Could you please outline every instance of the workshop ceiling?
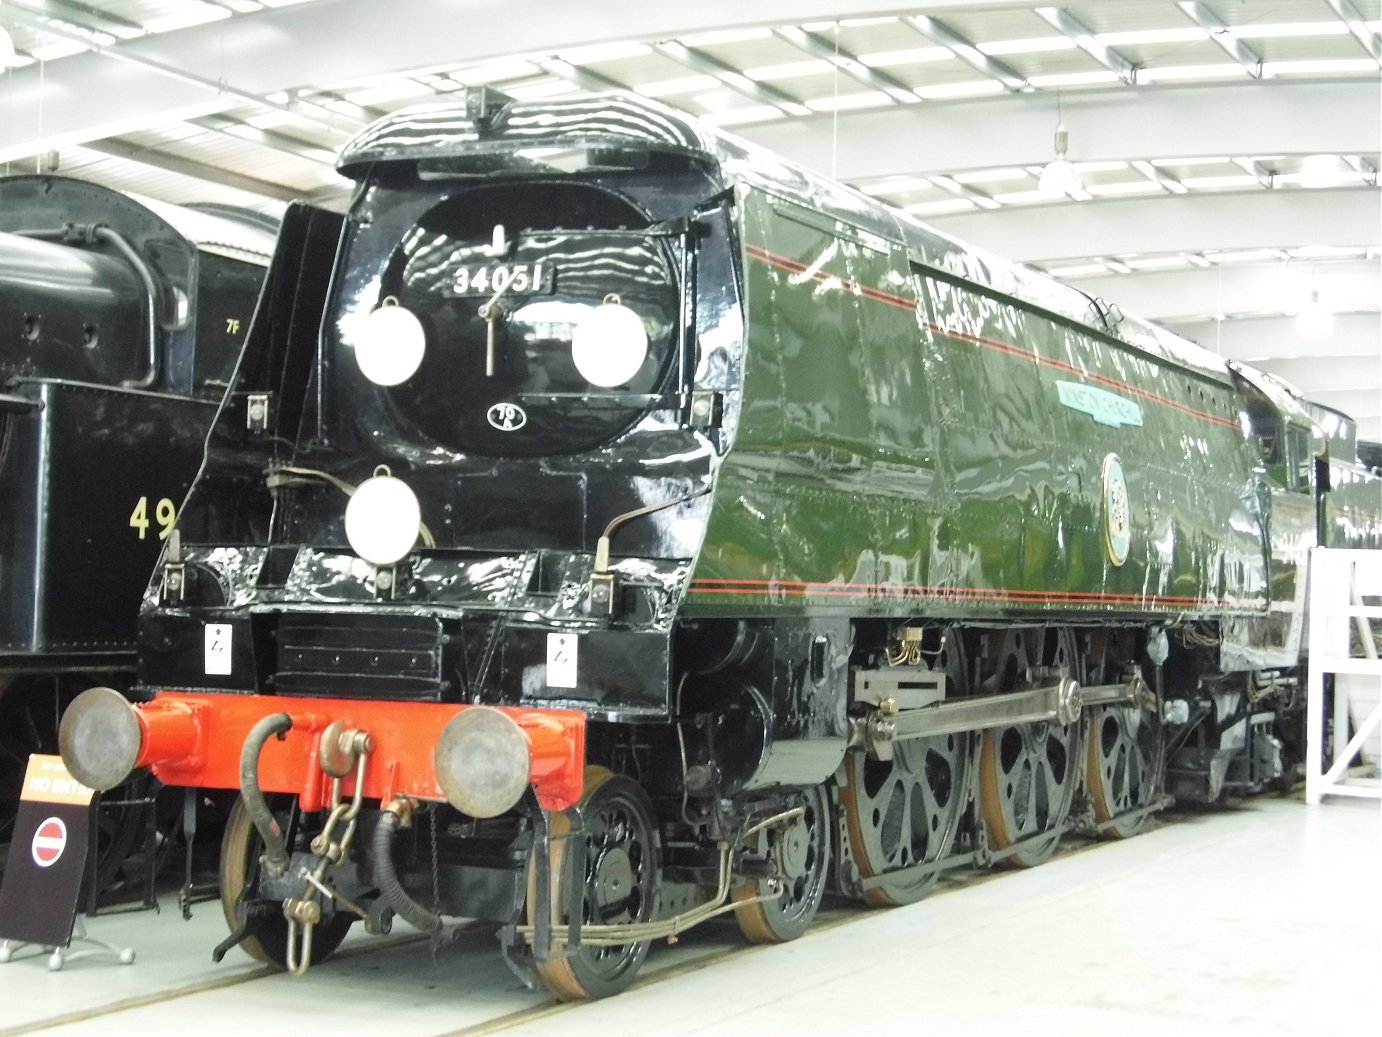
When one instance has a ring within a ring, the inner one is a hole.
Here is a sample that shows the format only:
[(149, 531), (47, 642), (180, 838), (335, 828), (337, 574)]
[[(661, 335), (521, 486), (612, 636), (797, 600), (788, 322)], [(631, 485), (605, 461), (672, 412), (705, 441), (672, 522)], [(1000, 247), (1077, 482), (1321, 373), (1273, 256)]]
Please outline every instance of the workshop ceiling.
[[(1355, 415), (1364, 438), (1382, 440), (1382, 198), (1377, 187), (1382, 131), (1382, 0), (1079, 0), (1059, 6), (1010, 0), (918, 3), (901, 9), (875, 0), (706, 0), (689, 5), (600, 0), (0, 0), (0, 25), (15, 45), (12, 67), (0, 74), (0, 171), (55, 170), (172, 202), (222, 202), (276, 215), (294, 197), (341, 207), (350, 185), (333, 171), (333, 153), (360, 128), (384, 112), (487, 84), (524, 100), (628, 88), (678, 107), (910, 211), (938, 228), (1040, 268), (1224, 353), (1278, 374), (1318, 401)], [(1060, 193), (1041, 176), (1057, 156), (1057, 124), (1065, 128), (1072, 178)]]

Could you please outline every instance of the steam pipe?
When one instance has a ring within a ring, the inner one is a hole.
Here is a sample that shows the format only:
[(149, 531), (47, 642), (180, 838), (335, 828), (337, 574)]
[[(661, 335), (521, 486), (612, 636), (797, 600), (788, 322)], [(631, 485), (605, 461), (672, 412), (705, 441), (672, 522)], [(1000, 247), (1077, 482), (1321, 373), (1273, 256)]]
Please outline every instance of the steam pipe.
[(265, 866), (272, 875), (280, 876), (286, 872), (289, 862), (286, 840), (281, 828), (269, 807), (259, 786), (258, 775), (259, 757), (270, 738), (284, 736), (293, 728), (293, 720), (288, 714), (280, 712), (265, 717), (256, 723), (249, 733), (242, 749), (239, 775), (242, 794), (247, 812), (265, 844)]
[(122, 387), (146, 390), (152, 388), (158, 380), (160, 372), (157, 302), (157, 287), (148, 264), (122, 235), (109, 228), (97, 225), (92, 230), (94, 236), (114, 246), (136, 271), (145, 288), (148, 325), (148, 369), (142, 378), (123, 380)]
[(391, 803), (381, 814), (373, 835), (372, 854), (374, 877), (381, 897), (396, 913), (422, 932), (435, 934), (442, 926), (441, 916), (425, 908), (406, 893), (394, 868), (391, 854), (394, 840), (403, 819)]
[(151, 389), (158, 380), (161, 368), (159, 351), (157, 302), (158, 289), (149, 265), (133, 246), (118, 232), (99, 224), (84, 225), (68, 224), (61, 230), (22, 230), (13, 232), (20, 236), (41, 240), (75, 243), (84, 239), (88, 242), (98, 240), (110, 243), (134, 269), (144, 287), (146, 315), (148, 322), (147, 354), (148, 370), (142, 378), (124, 380), (121, 387), (145, 390)]

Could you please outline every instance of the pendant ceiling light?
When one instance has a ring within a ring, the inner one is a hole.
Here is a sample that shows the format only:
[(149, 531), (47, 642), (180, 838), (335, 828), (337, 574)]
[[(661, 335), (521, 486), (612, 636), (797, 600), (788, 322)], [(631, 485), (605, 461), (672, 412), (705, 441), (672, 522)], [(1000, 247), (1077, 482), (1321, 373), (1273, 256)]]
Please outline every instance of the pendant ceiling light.
[(1316, 289), (1312, 289), (1306, 302), (1297, 312), (1295, 320), (1297, 330), (1304, 335), (1312, 337), (1320, 337), (1331, 332), (1335, 323), (1333, 310), (1320, 299), (1320, 292)]
[(1040, 192), (1056, 197), (1073, 197), (1083, 192), (1083, 184), (1078, 172), (1066, 156), (1069, 143), (1069, 135), (1063, 123), (1060, 95), (1057, 90), (1058, 123), (1055, 131), (1054, 142), (1055, 159), (1045, 166), (1040, 175), (1038, 184)]

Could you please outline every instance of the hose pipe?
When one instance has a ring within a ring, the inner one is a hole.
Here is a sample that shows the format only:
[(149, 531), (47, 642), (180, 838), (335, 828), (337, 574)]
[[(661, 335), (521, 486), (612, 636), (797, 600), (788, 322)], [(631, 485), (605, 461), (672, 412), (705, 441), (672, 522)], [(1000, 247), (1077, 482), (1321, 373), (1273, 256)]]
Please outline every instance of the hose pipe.
[(401, 823), (400, 815), (387, 807), (382, 813), (373, 835), (372, 850), (374, 877), (381, 898), (400, 916), (420, 931), (430, 934), (438, 932), (442, 927), (442, 917), (420, 905), (403, 889), (393, 865), (392, 854), (393, 843)]
[(240, 787), (246, 810), (265, 845), (264, 866), (272, 876), (282, 876), (286, 871), (290, 861), (283, 831), (268, 805), (260, 788), (258, 778), (258, 766), (261, 753), (270, 738), (286, 735), (293, 727), (293, 720), (288, 714), (280, 712), (265, 717), (255, 724), (247, 737), (242, 749), (240, 764)]

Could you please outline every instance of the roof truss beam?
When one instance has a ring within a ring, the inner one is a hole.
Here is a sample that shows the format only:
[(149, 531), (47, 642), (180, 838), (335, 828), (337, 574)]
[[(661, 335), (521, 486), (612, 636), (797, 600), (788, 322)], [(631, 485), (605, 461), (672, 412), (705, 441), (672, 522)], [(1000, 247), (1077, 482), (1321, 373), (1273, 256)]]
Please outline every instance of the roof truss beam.
[[(1063, 121), (1071, 129), (1071, 161), (1144, 159), (1151, 156), (1308, 154), (1367, 155), (1382, 151), (1382, 96), (1374, 79), (1321, 82), (1248, 81), (1214, 84), (1163, 86), (1135, 93), (1123, 87), (1062, 95)], [(1040, 92), (967, 101), (960, 119), (954, 105), (936, 103), (839, 113), (833, 132), (824, 132), (814, 119), (787, 120), (737, 128), (738, 134), (816, 170), (831, 170), (844, 181), (893, 176), (923, 176), (969, 169), (1029, 166), (1051, 160), (1050, 127), (1056, 123), (1056, 98)], [(984, 134), (971, 132), (974, 125), (984, 125)]]
[(252, 143), (269, 150), (331, 168), (335, 167), (335, 154), (328, 149), (315, 147), (284, 134), (258, 128), (238, 120), (218, 115), (210, 115), (190, 120), (191, 124), (208, 131), (240, 141)]
[(1350, 0), (1325, 0), (1345, 24), (1371, 58), (1382, 66), (1382, 45), (1377, 34), (1368, 29), (1365, 19)]
[(1057, 7), (1037, 7), (1034, 12), (1072, 41), (1082, 50), (1105, 68), (1113, 72), (1125, 83), (1135, 86), (1137, 79), (1137, 66), (1113, 48), (1099, 42), (1094, 33), (1065, 9)]
[(1177, 6), (1194, 22), (1207, 32), (1212, 40), (1222, 48), (1254, 78), (1261, 78), (1263, 61), (1258, 54), (1231, 33), (1230, 29), (1217, 14), (1199, 0), (1181, 0)]
[(663, 55), (696, 72), (710, 75), (736, 91), (761, 104), (775, 107), (789, 115), (800, 116), (811, 114), (811, 109), (781, 91), (752, 79), (737, 69), (703, 52), (676, 41), (664, 41), (655, 44), (654, 48)]
[(773, 30), (775, 35), (814, 57), (828, 61), (847, 75), (866, 87), (886, 94), (899, 104), (912, 104), (920, 102), (921, 98), (915, 92), (893, 77), (863, 64), (855, 55), (839, 47), (838, 43), (828, 41), (798, 26), (785, 26)]
[(115, 137), (83, 144), (86, 149), (155, 168), (285, 202), (290, 202), (301, 196), (302, 192), (242, 174), (214, 167), (200, 162), (126, 142)]
[(1005, 88), (1014, 92), (1031, 88), (1025, 78), (1004, 63), (985, 54), (971, 41), (935, 17), (928, 15), (910, 15), (905, 17), (905, 21), (931, 40), (951, 50), (963, 61), (983, 74), (1002, 83)]
[(1245, 266), (1235, 265), (1117, 275), (1112, 273), (1066, 280), (1084, 292), (1118, 303), (1124, 312), (1164, 323), (1180, 325), (1214, 320), (1218, 316), (1234, 318), (1277, 317), (1295, 312), (1313, 287), (1337, 314), (1358, 313), (1376, 320), (1382, 308), (1382, 285), (1377, 281), (1375, 265), (1359, 261), (1327, 263), (1298, 268), (1283, 264)]
[(1382, 223), (1382, 199), (1375, 190), (1355, 187), (1298, 191), (1197, 192), (1169, 197), (1164, 195), (1103, 199), (1088, 203), (1035, 206), (1021, 210), (1020, 218), (1011, 209), (930, 217), (925, 221), (963, 240), (979, 242), (997, 254), (1022, 262), (1081, 260), (1097, 255), (1158, 254), (1272, 249), (1302, 245), (1358, 248), (1377, 244), (1377, 229)]
[(11, 2), (6, 2), (5, 7), (10, 18), (43, 32), (85, 46), (96, 55), (143, 69), (161, 76), (263, 108), (281, 111), (309, 121), (317, 121), (312, 113), (301, 108), (295, 109), (257, 94), (238, 89), (222, 81), (215, 81), (189, 71), (180, 65), (174, 65), (137, 55), (126, 46), (104, 44), (95, 38), (99, 30), (86, 29), (77, 33), (56, 24), (46, 17), (33, 15)]
[(535, 61), (536, 66), (551, 75), (569, 82), (583, 90), (594, 93), (613, 91), (628, 91), (628, 87), (609, 77), (585, 68), (573, 64), (561, 58), (549, 58)]
[(1179, 180), (1157, 167), (1151, 162), (1144, 160), (1136, 160), (1131, 163), (1133, 168), (1147, 179), (1159, 185), (1169, 193), (1184, 194), (1190, 191)]

